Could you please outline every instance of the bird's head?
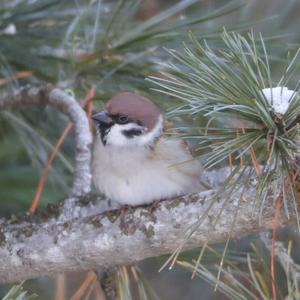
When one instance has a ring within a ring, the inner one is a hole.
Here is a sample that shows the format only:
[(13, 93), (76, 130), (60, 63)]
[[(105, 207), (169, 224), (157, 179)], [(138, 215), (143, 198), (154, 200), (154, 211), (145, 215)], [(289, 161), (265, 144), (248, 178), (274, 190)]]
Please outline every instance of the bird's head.
[(104, 146), (147, 146), (152, 145), (161, 134), (163, 126), (163, 117), (157, 106), (149, 100), (141, 96), (129, 92), (125, 92), (112, 97), (106, 104), (104, 110), (96, 113), (92, 117), (96, 124), (97, 132)]

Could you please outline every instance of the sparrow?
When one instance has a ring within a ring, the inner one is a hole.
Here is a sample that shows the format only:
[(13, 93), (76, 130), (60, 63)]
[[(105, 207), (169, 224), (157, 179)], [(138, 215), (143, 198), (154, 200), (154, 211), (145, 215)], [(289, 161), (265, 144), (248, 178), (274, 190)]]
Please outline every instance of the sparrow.
[(170, 198), (202, 190), (200, 176), (202, 168), (200, 162), (193, 158), (184, 140), (168, 138), (163, 135), (164, 119), (162, 113), (154, 103), (142, 96), (129, 92), (124, 92), (111, 98), (106, 104), (102, 111), (95, 113), (92, 117), (95, 122), (96, 132), (94, 143), (92, 168), (93, 180), (96, 189), (110, 199), (122, 205), (134, 206), (148, 204), (161, 199)]

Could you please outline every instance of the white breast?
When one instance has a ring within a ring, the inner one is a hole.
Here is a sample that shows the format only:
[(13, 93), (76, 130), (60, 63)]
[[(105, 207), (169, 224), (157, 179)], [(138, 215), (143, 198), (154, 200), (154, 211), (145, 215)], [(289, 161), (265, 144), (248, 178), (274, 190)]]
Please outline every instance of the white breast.
[(158, 152), (154, 152), (150, 148), (139, 146), (133, 147), (103, 146), (101, 140), (97, 139), (94, 146), (93, 171), (93, 180), (96, 188), (103, 193), (109, 198), (114, 201), (132, 206), (146, 204), (160, 199), (172, 197), (199, 190), (200, 185), (199, 180), (201, 167), (197, 161), (182, 163), (192, 157), (178, 148), (179, 143), (165, 140), (157, 149)]

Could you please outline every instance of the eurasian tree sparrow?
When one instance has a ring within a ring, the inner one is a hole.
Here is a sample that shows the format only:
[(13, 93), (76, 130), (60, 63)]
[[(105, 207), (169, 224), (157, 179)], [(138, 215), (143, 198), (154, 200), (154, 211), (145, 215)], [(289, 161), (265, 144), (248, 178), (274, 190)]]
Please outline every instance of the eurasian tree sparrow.
[(113, 201), (132, 206), (146, 204), (162, 199), (173, 197), (201, 190), (203, 188), (200, 182), (201, 166), (199, 162), (193, 159), (184, 141), (177, 139), (162, 137), (163, 123), (163, 117), (157, 106), (149, 100), (141, 96), (129, 92), (125, 92), (115, 96), (106, 103), (104, 110), (94, 114), (93, 119), (96, 123), (97, 134), (95, 138), (93, 154), (93, 163), (92, 167), (94, 184), (98, 191), (104, 194)]

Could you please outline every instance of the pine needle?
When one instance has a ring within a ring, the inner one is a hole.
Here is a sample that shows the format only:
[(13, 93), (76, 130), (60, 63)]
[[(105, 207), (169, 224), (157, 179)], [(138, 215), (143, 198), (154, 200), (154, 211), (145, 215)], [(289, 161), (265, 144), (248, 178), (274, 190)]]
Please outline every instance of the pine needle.
[(3, 78), (0, 78), (0, 87), (1, 87), (7, 84), (12, 81), (17, 80), (24, 79), (32, 76), (34, 72), (25, 70), (26, 71), (20, 71), (15, 74), (15, 75), (1, 79)]
[(36, 192), (33, 199), (32, 199), (29, 211), (32, 214), (34, 214), (36, 210), (38, 205), (46, 182), (47, 176), (54, 160), (59, 150), (65, 139), (68, 135), (70, 131), (73, 127), (73, 123), (71, 123), (67, 125), (67, 126), (56, 143), (53, 151), (50, 155), (45, 166), (44, 166)]
[(65, 274), (59, 274), (55, 276), (55, 282), (56, 284), (55, 289), (55, 293), (54, 300), (65, 300), (65, 292), (66, 286), (65, 281), (66, 279)]
[(277, 300), (277, 293), (275, 284), (276, 280), (275, 267), (275, 245), (277, 237), (277, 228), (279, 223), (280, 211), (283, 205), (282, 196), (279, 196), (276, 201), (275, 215), (273, 221), (273, 232), (272, 241), (271, 260), (271, 267), (270, 271), (272, 280), (272, 298), (273, 300)]
[(194, 270), (191, 276), (191, 279), (194, 279), (196, 275), (197, 269), (198, 269), (204, 254), (206, 248), (208, 244), (207, 245), (207, 241), (202, 247), (197, 259), (196, 264), (195, 262)]
[(107, 300), (104, 292), (99, 281), (100, 280), (96, 280), (94, 284), (94, 289), (95, 299), (98, 300)]
[(97, 280), (97, 277), (94, 271), (89, 271), (86, 276), (84, 280), (77, 290), (70, 299), (71, 300), (80, 300), (83, 296), (88, 290), (91, 287), (95, 280)]

